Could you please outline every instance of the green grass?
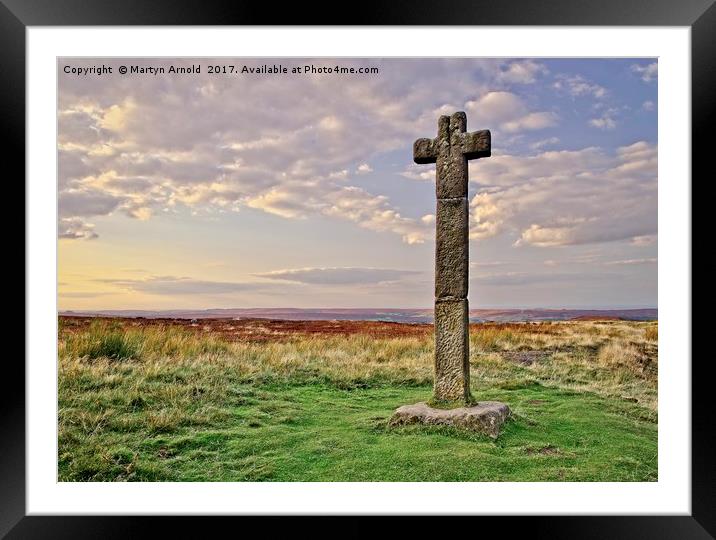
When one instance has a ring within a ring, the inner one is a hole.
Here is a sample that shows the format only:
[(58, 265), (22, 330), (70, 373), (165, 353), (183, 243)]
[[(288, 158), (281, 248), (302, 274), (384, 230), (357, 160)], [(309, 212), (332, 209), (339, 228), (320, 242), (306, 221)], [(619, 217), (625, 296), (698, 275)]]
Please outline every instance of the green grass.
[[(585, 322), (582, 328), (564, 327), (547, 339), (530, 333), (501, 337), (473, 335), (472, 394), (478, 399), (508, 402), (514, 414), (497, 441), (455, 429), (412, 426), (388, 429), (387, 421), (395, 407), (431, 398), (431, 338), (375, 340), (365, 336), (298, 340), (289, 343), (231, 344), (175, 330), (129, 330), (98, 324), (73, 335), (61, 332), (59, 392), (59, 481), (657, 481), (656, 367), (652, 353), (640, 353), (645, 330), (635, 324), (601, 327)], [(537, 351), (541, 346), (545, 356), (531, 365), (505, 360), (501, 353), (527, 347)]]

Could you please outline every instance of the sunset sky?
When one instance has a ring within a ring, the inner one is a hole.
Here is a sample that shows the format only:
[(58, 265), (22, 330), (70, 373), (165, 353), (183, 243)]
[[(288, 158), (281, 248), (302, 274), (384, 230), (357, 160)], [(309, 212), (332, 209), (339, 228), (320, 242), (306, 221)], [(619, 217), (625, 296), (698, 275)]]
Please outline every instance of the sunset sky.
[[(491, 129), (493, 156), (470, 162), (470, 307), (657, 307), (657, 63), (655, 59), (133, 59), (59, 59), (58, 160), (59, 308), (63, 310), (252, 307), (432, 307), (433, 290), (435, 166), (412, 164), (412, 142), (419, 137), (435, 137), (439, 115), (466, 110), (469, 130)], [(118, 66), (188, 66), (201, 64), (201, 74), (120, 75)], [(289, 74), (208, 74), (208, 65), (261, 66), (265, 64), (288, 66)], [(379, 74), (292, 74), (291, 67), (304, 65), (379, 68)], [(113, 67), (113, 74), (68, 75), (63, 69), (103, 65)]]

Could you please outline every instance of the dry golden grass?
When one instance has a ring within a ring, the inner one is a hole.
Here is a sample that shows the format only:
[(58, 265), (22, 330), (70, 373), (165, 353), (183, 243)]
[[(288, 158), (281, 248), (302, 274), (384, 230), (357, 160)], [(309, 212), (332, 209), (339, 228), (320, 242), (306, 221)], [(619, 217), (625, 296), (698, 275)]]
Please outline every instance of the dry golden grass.
[(644, 330), (645, 339), (648, 341), (654, 341), (654, 342), (658, 341), (658, 327), (655, 323), (654, 325), (647, 326)]
[[(296, 383), (321, 381), (348, 388), (385, 384), (422, 385), (432, 382), (434, 345), (432, 335), (417, 337), (376, 338), (366, 335), (302, 337), (296, 340), (261, 343), (228, 342), (211, 335), (193, 333), (177, 327), (151, 327), (127, 328), (99, 320), (81, 332), (60, 332), (59, 347), (61, 377), (68, 383), (84, 373), (105, 385), (119, 384), (118, 364), (147, 380), (170, 381), (182, 369), (212, 383), (207, 391), (222, 387), (222, 374), (229, 370), (236, 379), (251, 382), (286, 381)], [(473, 384), (479, 387), (529, 380), (605, 395), (626, 397), (656, 411), (657, 345), (653, 338), (657, 333), (657, 323), (581, 321), (569, 322), (471, 325), (471, 358)], [(167, 365), (172, 365), (172, 375), (167, 375)], [(171, 402), (173, 396), (162, 396)]]

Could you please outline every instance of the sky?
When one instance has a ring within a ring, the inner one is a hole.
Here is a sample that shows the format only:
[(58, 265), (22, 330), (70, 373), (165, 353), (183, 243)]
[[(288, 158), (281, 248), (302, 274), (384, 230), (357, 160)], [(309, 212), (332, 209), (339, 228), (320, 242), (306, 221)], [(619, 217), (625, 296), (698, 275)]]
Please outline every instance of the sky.
[[(470, 307), (616, 308), (657, 307), (657, 59), (641, 59), (96, 59), (58, 59), (58, 297), (60, 310), (245, 308), (254, 307), (429, 308), (433, 302), (435, 166), (412, 163), (413, 140), (436, 135), (438, 116), (461, 110), (467, 112), (468, 130), (492, 130), (492, 156), (469, 163), (470, 239)], [(353, 68), (356, 73), (304, 73), (305, 66)], [(287, 74), (241, 72), (264, 65), (286, 67)], [(152, 72), (120, 74), (119, 67), (165, 68)], [(200, 66), (200, 73), (171, 73), (169, 68)], [(112, 73), (94, 73), (90, 68), (105, 65)], [(211, 66), (222, 66), (219, 73), (208, 73)]]

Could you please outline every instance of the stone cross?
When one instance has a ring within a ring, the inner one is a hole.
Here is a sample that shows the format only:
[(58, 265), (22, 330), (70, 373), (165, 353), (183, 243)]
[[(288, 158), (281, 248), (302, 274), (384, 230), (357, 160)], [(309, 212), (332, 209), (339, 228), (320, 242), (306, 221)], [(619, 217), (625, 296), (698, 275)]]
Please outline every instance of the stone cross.
[(491, 135), (489, 130), (466, 133), (466, 113), (457, 112), (450, 116), (440, 116), (438, 123), (438, 133), (435, 139), (422, 138), (415, 141), (413, 149), (414, 162), (418, 164), (436, 163), (436, 197), (435, 305), (434, 310), (435, 332), (435, 367), (434, 400), (440, 402), (457, 401), (470, 402), (468, 301), (469, 249), (468, 231), (469, 227), (468, 186), (468, 171), (467, 160), (491, 156)]

